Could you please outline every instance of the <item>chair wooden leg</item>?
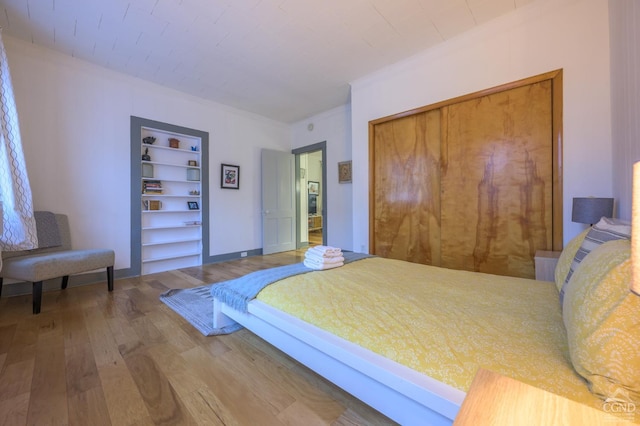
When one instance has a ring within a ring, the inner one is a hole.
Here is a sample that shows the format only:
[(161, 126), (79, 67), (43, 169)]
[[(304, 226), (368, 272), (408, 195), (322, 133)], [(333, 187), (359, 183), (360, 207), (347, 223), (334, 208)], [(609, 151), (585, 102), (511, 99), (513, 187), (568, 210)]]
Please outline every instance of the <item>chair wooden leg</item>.
[(3, 279), (4, 278), (0, 277), (0, 296), (1, 298), (2, 289)]
[(37, 281), (39, 282), (33, 282), (33, 314), (39, 314), (41, 309), (42, 287), (42, 281)]
[(62, 277), (62, 284), (61, 288), (64, 289), (66, 289), (68, 284), (69, 276), (67, 275)]
[(114, 287), (114, 285), (113, 278), (114, 280), (113, 273), (113, 266), (110, 266), (106, 268), (107, 270), (107, 274), (108, 290), (109, 292), (113, 291)]

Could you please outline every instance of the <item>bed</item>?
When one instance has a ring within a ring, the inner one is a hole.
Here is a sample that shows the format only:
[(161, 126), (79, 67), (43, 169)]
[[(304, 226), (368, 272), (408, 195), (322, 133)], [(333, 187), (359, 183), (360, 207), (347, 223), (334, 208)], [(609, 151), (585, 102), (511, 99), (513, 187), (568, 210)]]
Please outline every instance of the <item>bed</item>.
[(218, 294), (214, 301), (214, 325), (221, 328), (237, 322), (305, 365), (400, 424), (452, 424), (478, 368), (487, 369), (602, 410), (608, 400), (631, 407), (640, 397), (640, 297), (629, 291), (630, 275), (630, 243), (615, 223), (615, 238), (593, 243), (594, 230), (609, 232), (613, 225), (599, 223), (572, 240), (561, 254), (556, 271), (556, 283), (447, 269), (376, 257), (365, 257), (331, 270), (300, 273), (277, 280), (264, 288), (242, 308), (229, 303)]

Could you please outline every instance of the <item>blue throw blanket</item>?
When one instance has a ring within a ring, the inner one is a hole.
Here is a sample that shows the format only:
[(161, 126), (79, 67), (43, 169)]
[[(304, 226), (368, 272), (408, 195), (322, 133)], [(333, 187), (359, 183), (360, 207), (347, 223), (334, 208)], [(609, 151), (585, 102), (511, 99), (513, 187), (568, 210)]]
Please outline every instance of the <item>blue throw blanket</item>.
[[(302, 263), (297, 263), (253, 272), (241, 277), (213, 285), (211, 289), (211, 295), (217, 299), (238, 311), (247, 312), (247, 304), (266, 286), (282, 279), (297, 275), (316, 271), (307, 267)], [(351, 252), (344, 252), (344, 264), (370, 257), (368, 254)]]

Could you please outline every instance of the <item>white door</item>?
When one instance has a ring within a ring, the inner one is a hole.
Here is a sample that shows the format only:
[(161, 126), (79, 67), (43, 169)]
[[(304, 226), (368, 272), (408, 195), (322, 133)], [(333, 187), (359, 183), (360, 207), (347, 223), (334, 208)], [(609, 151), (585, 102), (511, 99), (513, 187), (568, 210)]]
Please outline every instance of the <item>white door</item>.
[(296, 249), (296, 220), (295, 215), (296, 209), (295, 200), (295, 157), (291, 153), (262, 149), (262, 204), (263, 226), (263, 254), (269, 254)]

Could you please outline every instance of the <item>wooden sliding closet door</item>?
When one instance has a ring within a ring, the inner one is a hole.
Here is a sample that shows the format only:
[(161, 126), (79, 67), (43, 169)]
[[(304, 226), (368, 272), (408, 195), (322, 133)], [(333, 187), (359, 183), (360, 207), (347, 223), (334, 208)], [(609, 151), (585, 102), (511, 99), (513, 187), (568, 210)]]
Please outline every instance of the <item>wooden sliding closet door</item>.
[(372, 206), (375, 212), (375, 253), (384, 257), (436, 265), (440, 264), (440, 196), (440, 110), (434, 110), (386, 122), (376, 126), (373, 154), (375, 195)]
[(374, 121), (370, 122), (370, 252), (385, 257), (451, 268), (530, 278), (535, 277), (534, 258), (536, 250), (559, 250), (562, 246), (562, 182), (561, 175), (562, 73), (557, 71)]
[(551, 249), (552, 235), (552, 189), (553, 177), (552, 154), (552, 117), (551, 82), (548, 80), (443, 107), (443, 124), (447, 130), (443, 135), (441, 187), (441, 236), (442, 266), (452, 268), (534, 278), (533, 257), (536, 249)]

